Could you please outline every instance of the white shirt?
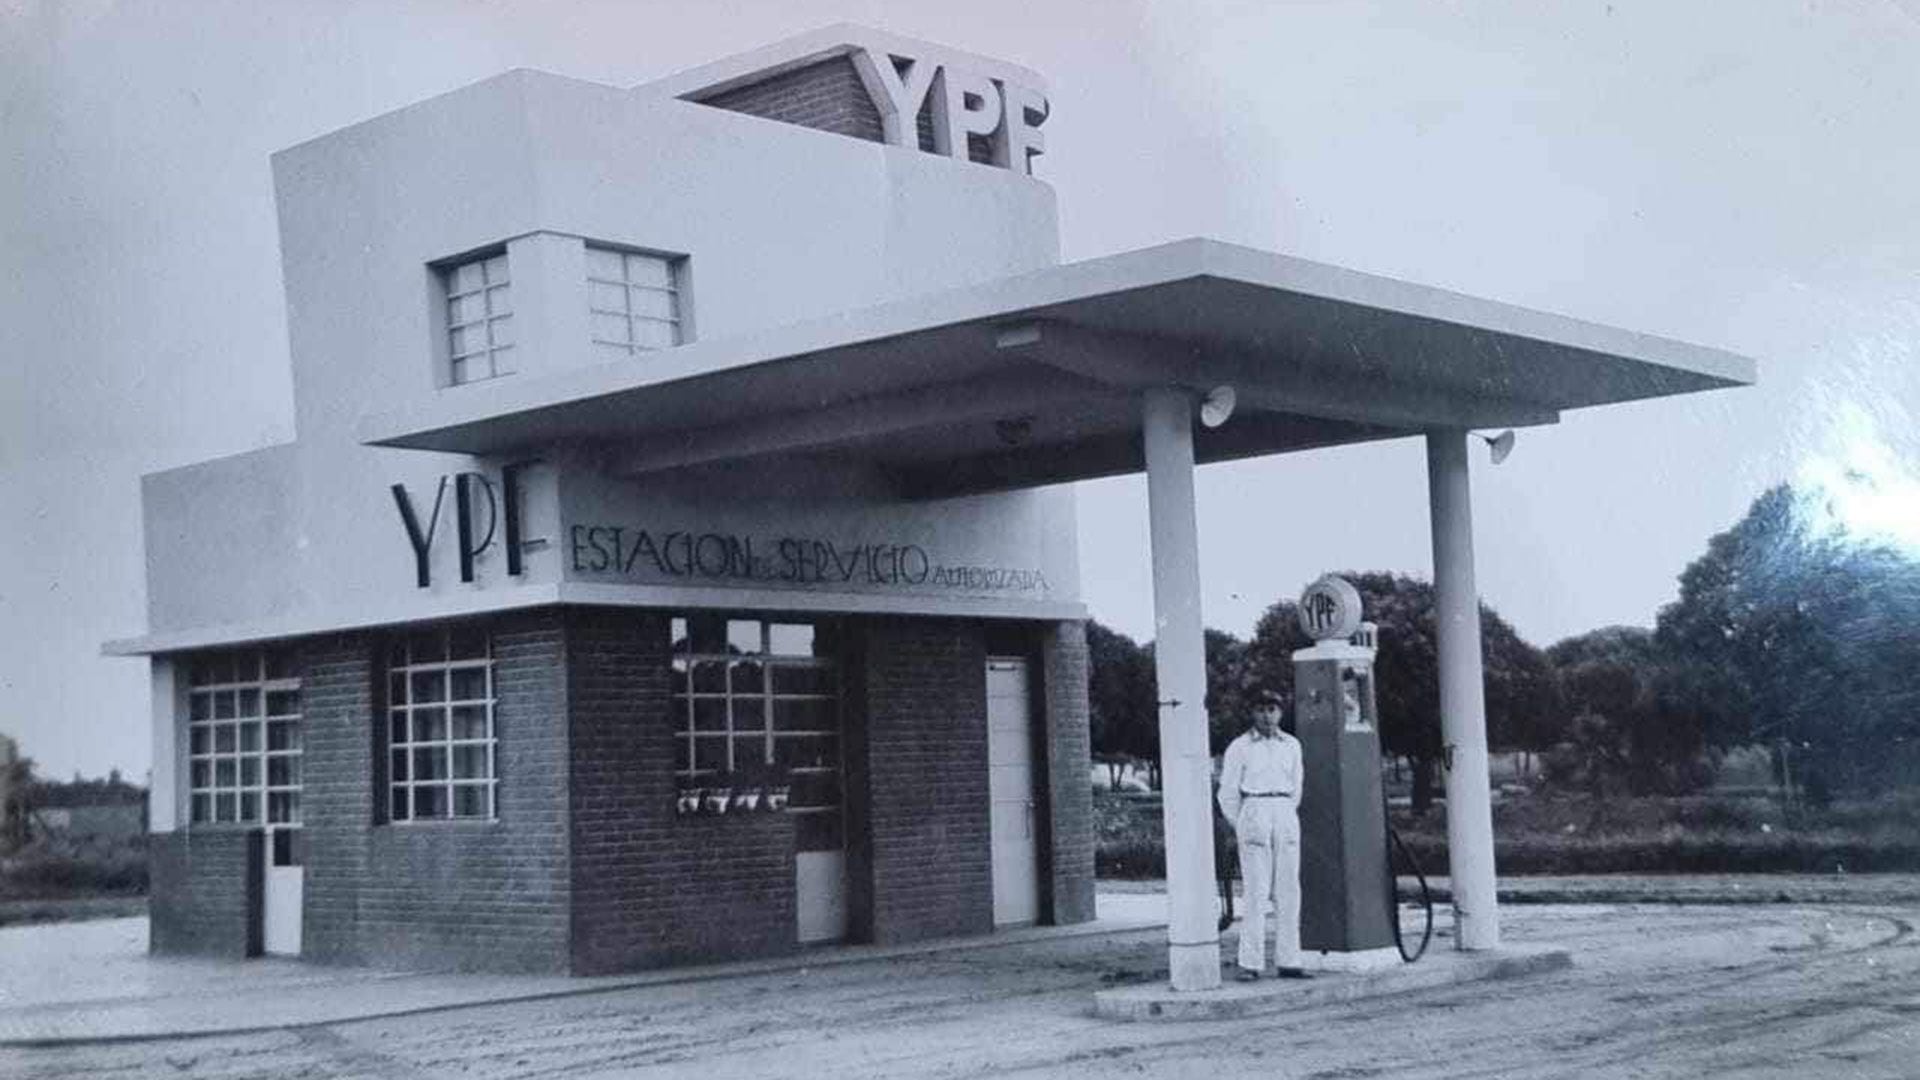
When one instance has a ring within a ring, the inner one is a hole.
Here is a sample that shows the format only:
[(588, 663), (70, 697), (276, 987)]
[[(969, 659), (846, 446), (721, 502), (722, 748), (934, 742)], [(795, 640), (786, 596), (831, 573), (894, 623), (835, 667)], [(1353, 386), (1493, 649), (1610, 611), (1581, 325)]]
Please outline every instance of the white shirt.
[(1237, 822), (1244, 793), (1290, 793), (1297, 805), (1302, 793), (1303, 768), (1298, 740), (1281, 730), (1268, 738), (1251, 729), (1234, 739), (1225, 752), (1218, 791), (1218, 802), (1228, 821)]

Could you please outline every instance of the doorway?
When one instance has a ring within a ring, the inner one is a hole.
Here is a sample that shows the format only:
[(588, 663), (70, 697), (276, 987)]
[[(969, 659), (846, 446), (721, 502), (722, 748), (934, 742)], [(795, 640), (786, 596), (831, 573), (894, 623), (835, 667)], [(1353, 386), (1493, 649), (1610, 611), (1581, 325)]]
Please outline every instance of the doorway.
[(990, 657), (987, 661), (987, 704), (993, 898), (993, 922), (996, 927), (1030, 925), (1039, 921), (1040, 899), (1035, 811), (1034, 759), (1029, 661), (1015, 657)]

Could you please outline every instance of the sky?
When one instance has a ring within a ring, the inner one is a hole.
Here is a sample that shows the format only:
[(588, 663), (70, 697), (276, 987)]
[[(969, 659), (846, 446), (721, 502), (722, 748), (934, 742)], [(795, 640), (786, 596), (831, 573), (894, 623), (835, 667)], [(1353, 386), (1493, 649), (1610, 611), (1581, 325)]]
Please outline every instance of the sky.
[[(1059, 194), (1062, 257), (1076, 261), (1198, 234), (1745, 354), (1758, 362), (1758, 387), (1570, 413), (1556, 426), (1526, 430), (1504, 465), (1474, 462), (1476, 549), (1481, 595), (1536, 644), (1614, 623), (1650, 625), (1683, 568), (1765, 488), (1782, 481), (1847, 486), (1862, 525), (1920, 547), (1920, 139), (1920, 3), (1913, 1), (1534, 0), (1281, 2), (1277, 0), (627, 3), (0, 0), (0, 731), (16, 735), (47, 776), (148, 769), (146, 665), (98, 655), (100, 642), (145, 630), (139, 476), (292, 438), (286, 323), (268, 155), (278, 149), (518, 66), (627, 86), (836, 21), (854, 21), (1016, 62), (1048, 77), (1052, 109), (1039, 173)], [(1331, 568), (1430, 572), (1424, 450), (1416, 439), (1204, 467), (1196, 479), (1206, 621), (1245, 637), (1265, 608)], [(1093, 618), (1142, 639), (1152, 628), (1144, 481), (1128, 477), (1080, 485), (1083, 588)]]

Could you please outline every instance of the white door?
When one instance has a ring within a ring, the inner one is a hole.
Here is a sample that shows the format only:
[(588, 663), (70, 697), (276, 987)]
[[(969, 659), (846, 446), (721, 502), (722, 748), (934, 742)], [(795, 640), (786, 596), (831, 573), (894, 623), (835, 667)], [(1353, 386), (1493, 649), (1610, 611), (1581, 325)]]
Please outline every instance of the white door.
[[(240, 733), (243, 749), (250, 743), (263, 750), (264, 770), (254, 778), (261, 783), (265, 809), (263, 907), (263, 949), (270, 954), (297, 956), (301, 953), (304, 880), (304, 835), (301, 830), (302, 770), (303, 756), (300, 713), (300, 683), (293, 677), (264, 683), (264, 746), (258, 734)], [(246, 781), (248, 772), (243, 761), (242, 780)], [(243, 820), (257, 820), (250, 815), (243, 815)]]
[(1040, 909), (1038, 880), (1031, 716), (1028, 663), (1020, 658), (989, 658), (987, 665), (987, 702), (994, 924), (999, 927), (1037, 923)]
[[(849, 917), (840, 713), (831, 661), (803, 653), (816, 649), (811, 629), (792, 624), (769, 624), (767, 634), (769, 658), (762, 663), (770, 706), (770, 760), (788, 767), (792, 784), (788, 812), (794, 822), (796, 937), (800, 943), (842, 941), (849, 935)], [(737, 711), (733, 715), (737, 730), (743, 715)]]
[(304, 872), (299, 859), (300, 836), (297, 828), (271, 827), (266, 832), (264, 848), (265, 868), (263, 906), (263, 944), (265, 953), (297, 957), (301, 951)]
[(845, 852), (841, 851), (799, 851), (795, 855), (797, 938), (802, 943), (838, 941), (847, 937), (848, 921), (845, 880), (846, 870)]

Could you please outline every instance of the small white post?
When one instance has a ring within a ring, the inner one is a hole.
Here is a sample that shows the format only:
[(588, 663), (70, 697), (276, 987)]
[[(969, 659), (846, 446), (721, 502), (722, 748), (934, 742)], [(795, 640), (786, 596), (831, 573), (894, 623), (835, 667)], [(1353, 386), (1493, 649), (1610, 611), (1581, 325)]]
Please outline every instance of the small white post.
[(1147, 391), (1143, 406), (1144, 449), (1147, 469), (1155, 615), (1155, 659), (1158, 690), (1164, 838), (1168, 880), (1170, 981), (1174, 991), (1203, 990), (1220, 986), (1219, 934), (1216, 919), (1211, 807), (1211, 766), (1205, 705), (1206, 681), (1194, 495), (1192, 426), (1196, 399), (1191, 393), (1174, 387)]
[(150, 707), (151, 771), (148, 778), (148, 826), (151, 833), (171, 832), (187, 821), (189, 816), (185, 809), (187, 793), (180, 781), (187, 752), (181, 718), (186, 680), (185, 658), (154, 656), (149, 659), (150, 681)]
[(1467, 432), (1452, 429), (1427, 432), (1427, 442), (1435, 595), (1440, 709), (1446, 758), (1446, 810), (1457, 949), (1485, 950), (1499, 947), (1499, 935), (1479, 606), (1474, 570)]

